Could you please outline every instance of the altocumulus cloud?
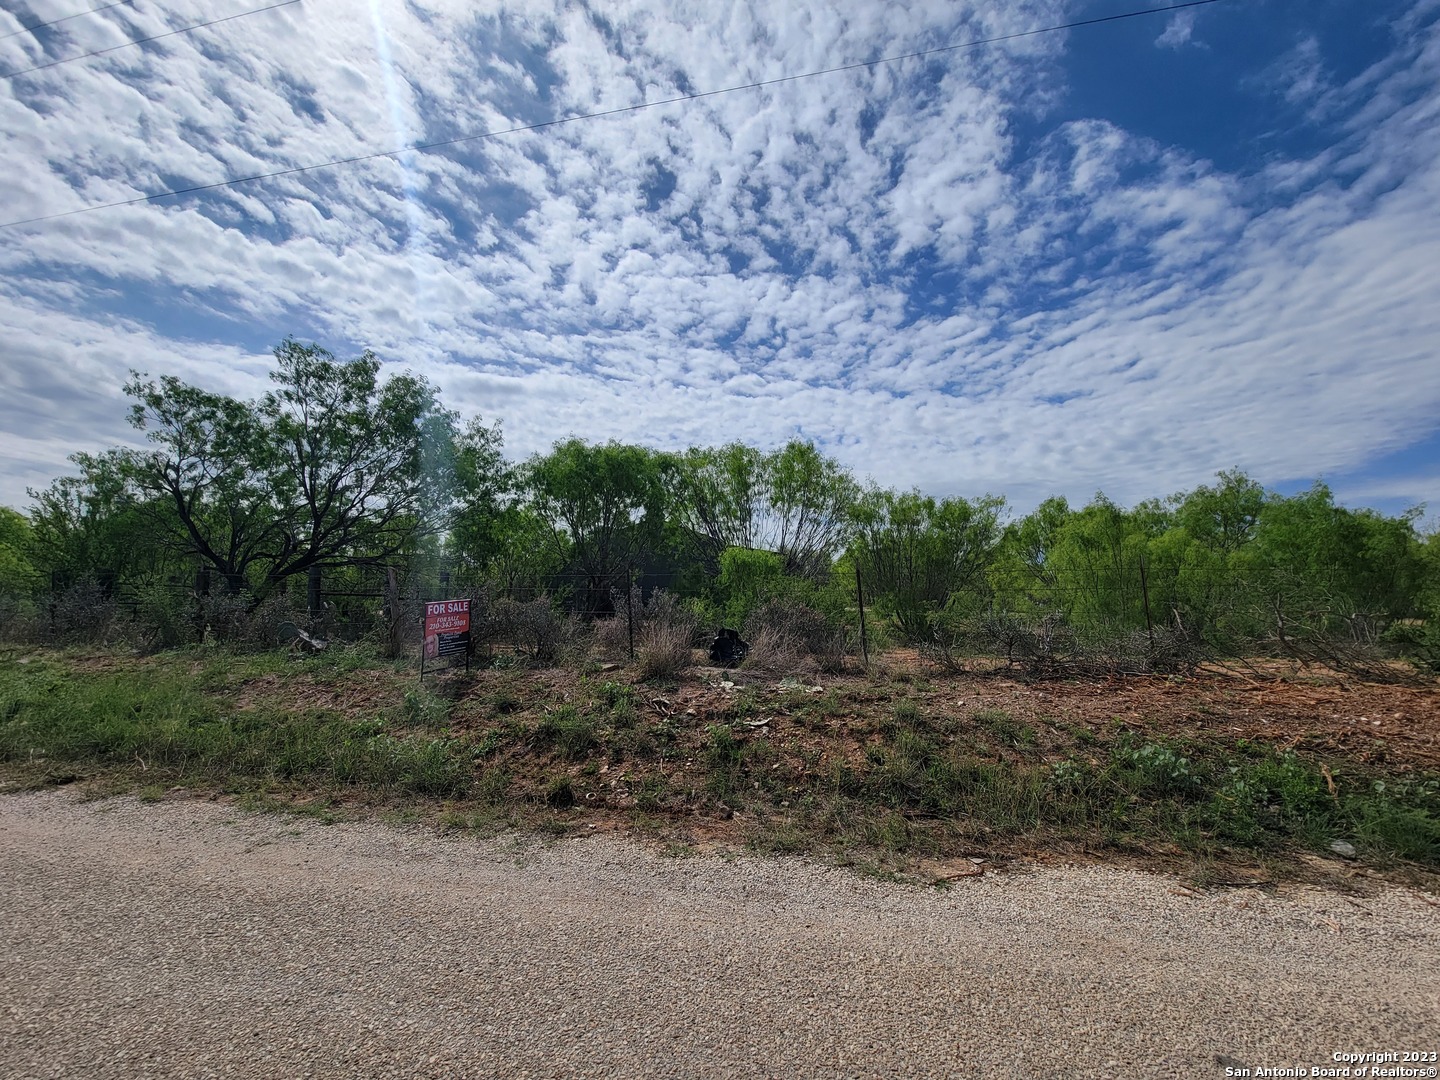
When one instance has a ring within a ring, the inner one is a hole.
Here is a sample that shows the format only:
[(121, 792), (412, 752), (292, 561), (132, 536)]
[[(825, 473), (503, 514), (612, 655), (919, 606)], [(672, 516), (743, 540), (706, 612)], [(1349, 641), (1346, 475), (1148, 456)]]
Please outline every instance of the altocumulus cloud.
[[(1365, 5), (1218, 4), (1167, 17), (1041, 36), (1, 230), (0, 502), (23, 505), (25, 489), (64, 471), (66, 453), (130, 440), (119, 389), (129, 368), (168, 373), (241, 395), (263, 390), (268, 347), (290, 332), (347, 353), (371, 345), (387, 363), (431, 376), (461, 411), (503, 418), (509, 451), (527, 454), (569, 434), (671, 447), (739, 439), (768, 446), (802, 434), (877, 481), (945, 493), (1006, 492), (1021, 508), (1053, 492), (1083, 499), (1099, 487), (1125, 501), (1186, 487), (1236, 463), (1273, 485), (1327, 475), (1351, 501), (1389, 507), (1440, 496), (1440, 470), (1423, 457), (1440, 415), (1440, 215), (1440, 35), (1435, 1)], [(1117, 12), (1120, 6), (1040, 0), (1001, 4), (545, 4), (349, 0), (294, 6), (0, 82), (1, 198), (7, 220), (660, 99)], [(162, 5), (114, 10), (0, 40), (0, 70), (14, 70), (194, 22)], [(71, 11), (35, 0), (0, 15), (0, 33)]]

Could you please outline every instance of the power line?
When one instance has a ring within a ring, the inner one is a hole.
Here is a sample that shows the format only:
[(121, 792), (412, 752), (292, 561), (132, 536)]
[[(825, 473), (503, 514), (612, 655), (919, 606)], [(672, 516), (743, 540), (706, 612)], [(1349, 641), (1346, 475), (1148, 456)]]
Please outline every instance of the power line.
[(23, 26), (19, 29), (0, 35), (1, 40), (24, 33), (52, 26), (91, 14), (107, 10), (116, 7), (133, 5), (134, 0), (116, 0), (116, 2), (103, 5), (60, 18)]
[(188, 186), (32, 218), (0, 223), (0, 229), (44, 222), (107, 209), (140, 204), (258, 181), (295, 175), (340, 166), (447, 147), (514, 134), (530, 132), (566, 124), (636, 112), (661, 106), (783, 84), (820, 76), (864, 69), (1051, 33), (1210, 5), (1223, 0), (1189, 0), (1181, 3), (1077, 21), (866, 61), (859, 62), (648, 102), (419, 144), (229, 179), (212, 183)]
[(160, 40), (256, 14), (301, 2), (301, 0), (279, 0), (279, 2), (220, 18), (169, 31), (149, 37), (133, 40), (117, 45), (41, 64), (28, 68), (8, 72), (0, 73), (0, 79), (9, 79), (135, 46)]

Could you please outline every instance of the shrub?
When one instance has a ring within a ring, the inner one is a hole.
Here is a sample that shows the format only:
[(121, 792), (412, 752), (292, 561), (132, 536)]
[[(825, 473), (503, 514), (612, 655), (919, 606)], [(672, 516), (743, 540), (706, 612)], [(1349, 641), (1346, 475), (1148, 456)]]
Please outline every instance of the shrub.
[(819, 612), (803, 604), (788, 600), (770, 600), (759, 607), (746, 619), (742, 633), (751, 646), (746, 665), (782, 669), (795, 667), (801, 658), (810, 658), (822, 671), (835, 672), (843, 670), (847, 641), (844, 629), (835, 626)]
[(593, 625), (593, 639), (596, 652), (605, 660), (624, 660), (629, 659), (631, 627), (622, 609), (621, 614), (610, 617), (597, 619)]
[(492, 625), (496, 636), (510, 641), (516, 649), (527, 654), (537, 666), (553, 666), (577, 652), (584, 640), (585, 629), (575, 617), (559, 613), (547, 597), (526, 603), (503, 599), (494, 604)]
[(548, 712), (537, 727), (535, 733), (536, 742), (552, 744), (566, 760), (580, 760), (598, 745), (595, 721), (588, 716), (580, 714), (573, 705), (562, 705)]
[(672, 623), (656, 623), (646, 627), (642, 643), (638, 650), (639, 674), (644, 681), (677, 677), (690, 666), (692, 659), (691, 644), (692, 632), (685, 626)]
[(36, 620), (30, 627), (37, 639), (51, 642), (96, 644), (108, 641), (116, 634), (119, 611), (114, 598), (91, 577), (42, 599)]
[(643, 609), (641, 626), (637, 636), (637, 649), (640, 677), (647, 680), (676, 677), (689, 667), (692, 660), (691, 649), (699, 629), (698, 620), (692, 612), (679, 604), (671, 594), (657, 589)]

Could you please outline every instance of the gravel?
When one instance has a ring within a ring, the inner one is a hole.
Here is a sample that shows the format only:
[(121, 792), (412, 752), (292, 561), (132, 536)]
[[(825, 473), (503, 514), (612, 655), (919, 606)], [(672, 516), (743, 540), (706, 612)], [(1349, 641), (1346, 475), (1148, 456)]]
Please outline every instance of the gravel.
[(427, 828), (245, 814), (221, 802), (77, 802), (72, 794), (50, 792), (0, 796), (0, 918), (4, 979), (0, 1019), (0, 1075), (20, 1077), (902, 1076), (1121, 1077), (1225, 1076), (1225, 1067), (1333, 1066), (1332, 1053), (1435, 1050), (1440, 1024), (1440, 907), (1414, 891), (1396, 889), (1361, 900), (1301, 887), (1279, 899), (1254, 890), (1189, 895), (1169, 876), (1102, 868), (1049, 868), (959, 879), (948, 891), (883, 883), (804, 860), (664, 856), (612, 835), (560, 842), (438, 834)]

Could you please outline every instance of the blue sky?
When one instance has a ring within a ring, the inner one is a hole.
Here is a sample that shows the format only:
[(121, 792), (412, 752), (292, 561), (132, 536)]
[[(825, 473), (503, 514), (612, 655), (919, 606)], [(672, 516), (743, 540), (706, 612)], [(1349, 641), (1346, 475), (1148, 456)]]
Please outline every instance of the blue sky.
[[(1235, 465), (1283, 491), (1323, 477), (1345, 502), (1395, 512), (1440, 494), (1440, 1), (1226, 0), (1212, 5), (1017, 40), (0, 231), (0, 503), (25, 506), (25, 491), (66, 470), (66, 455), (132, 440), (119, 387), (132, 367), (249, 397), (264, 390), (269, 348), (289, 333), (350, 355), (369, 345), (389, 364), (429, 376), (460, 412), (503, 421), (508, 453), (520, 457), (571, 435), (675, 448), (739, 439), (768, 448), (800, 434), (878, 483), (945, 494), (1005, 493), (1019, 511), (1056, 492), (1083, 503), (1099, 488), (1122, 503), (1192, 487)], [(27, 219), (152, 192), (510, 127), (1123, 12), (1115, 2), (582, 4), (308, 0), (213, 27), (0, 82), (0, 219)], [(244, 10), (254, 3), (138, 3), (0, 39), (0, 71), (10, 71)], [(0, 35), (86, 6), (60, 0), (3, 0)]]

